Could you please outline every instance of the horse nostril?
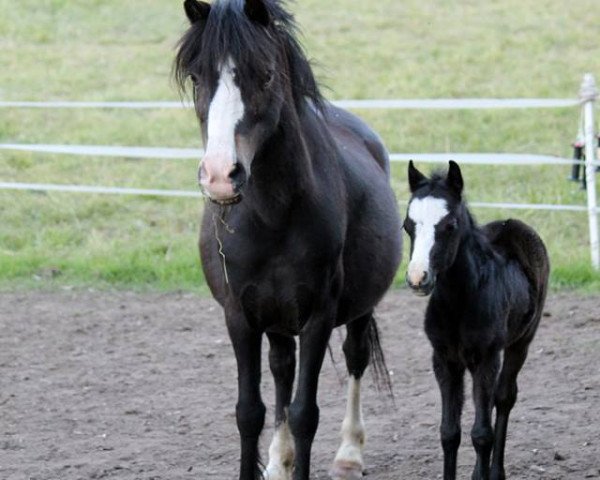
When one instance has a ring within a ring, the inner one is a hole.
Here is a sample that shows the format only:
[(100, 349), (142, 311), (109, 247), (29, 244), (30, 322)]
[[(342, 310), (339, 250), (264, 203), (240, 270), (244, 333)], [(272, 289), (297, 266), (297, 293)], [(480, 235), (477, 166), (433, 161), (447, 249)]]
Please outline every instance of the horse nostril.
[(424, 286), (428, 285), (429, 281), (429, 276), (428, 272), (423, 272), (423, 277), (420, 283), (421, 283), (422, 286)]
[(203, 161), (198, 171), (197, 177), (198, 183), (200, 186), (202, 184), (204, 180), (208, 178), (208, 173), (205, 165)]
[(244, 168), (241, 163), (237, 162), (234, 166), (232, 170), (229, 175), (230, 180), (231, 179), (234, 189), (237, 191), (242, 187), (246, 181), (246, 173)]

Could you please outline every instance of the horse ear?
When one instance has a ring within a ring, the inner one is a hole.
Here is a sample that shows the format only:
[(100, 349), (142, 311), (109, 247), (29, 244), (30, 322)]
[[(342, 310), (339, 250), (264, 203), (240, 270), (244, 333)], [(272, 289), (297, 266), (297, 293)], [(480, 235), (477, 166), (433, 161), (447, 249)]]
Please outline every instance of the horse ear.
[(184, 8), (187, 16), (191, 23), (195, 24), (202, 21), (206, 21), (209, 15), (211, 9), (211, 5), (205, 2), (200, 1), (196, 0), (185, 0), (184, 4)]
[(244, 9), (247, 16), (254, 22), (258, 23), (264, 27), (268, 27), (271, 21), (270, 15), (268, 10), (263, 0), (246, 0)]
[(408, 167), (409, 186), (410, 186), (411, 193), (414, 193), (421, 185), (427, 181), (427, 177), (420, 172), (414, 165), (413, 161), (411, 160)]
[(446, 182), (448, 186), (456, 193), (460, 196), (463, 193), (464, 183), (460, 167), (456, 162), (451, 160), (449, 163), (449, 168), (447, 177)]

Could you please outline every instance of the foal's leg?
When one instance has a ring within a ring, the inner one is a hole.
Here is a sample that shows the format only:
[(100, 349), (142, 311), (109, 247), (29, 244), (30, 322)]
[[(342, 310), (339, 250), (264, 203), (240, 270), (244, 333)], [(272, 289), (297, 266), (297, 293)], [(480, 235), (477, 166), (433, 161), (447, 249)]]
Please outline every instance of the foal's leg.
[(271, 371), (274, 377), (276, 394), (275, 425), (276, 430), (269, 449), (269, 463), (266, 470), (266, 480), (291, 480), (294, 460), (294, 441), (288, 424), (288, 410), (291, 400), (295, 372), (296, 360), (295, 354), (296, 344), (294, 338), (276, 334), (268, 334), (270, 345), (269, 359)]
[(243, 315), (237, 312), (227, 314), (227, 326), (236, 356), (238, 372), (238, 402), (236, 408), (237, 424), (241, 439), (241, 457), (240, 480), (257, 480), (261, 478), (261, 473), (259, 467), (259, 456), (258, 445), (259, 437), (264, 425), (265, 409), (260, 393), (261, 363), (261, 348), (262, 334), (249, 328)]
[(504, 461), (504, 455), (508, 422), (510, 413), (516, 401), (518, 392), (517, 377), (524, 363), (527, 356), (529, 341), (508, 347), (505, 351), (502, 370), (497, 384), (495, 397), (496, 411), (496, 421), (494, 445), (491, 474), (491, 480), (505, 480)]
[(494, 394), (500, 363), (500, 353), (497, 351), (489, 354), (476, 365), (472, 367), (473, 385), (473, 396), (475, 407), (475, 421), (471, 433), (472, 441), (477, 455), (477, 459), (474, 471), (472, 477), (473, 480), (488, 480), (490, 469), (490, 457), (492, 450), (494, 435), (491, 418), (494, 400)]
[(330, 475), (333, 480), (354, 480), (362, 477), (364, 467), (363, 456), (363, 451), (365, 440), (365, 431), (362, 414), (361, 401), (361, 379), (365, 370), (368, 365), (370, 356), (370, 347), (368, 335), (372, 315), (370, 314), (347, 324), (347, 336), (343, 346), (349, 376), (348, 385), (348, 393), (346, 413), (342, 426), (342, 443), (336, 455)]
[(304, 328), (300, 336), (300, 358), (299, 375), (296, 393), (289, 412), (289, 418), (291, 430), (294, 437), (296, 454), (293, 478), (297, 480), (308, 480), (310, 473), (310, 459), (313, 440), (317, 430), (319, 419), (319, 409), (317, 403), (317, 392), (319, 375), (333, 326), (332, 316), (321, 316), (311, 319)]
[(457, 455), (461, 440), (461, 418), (464, 399), (464, 377), (465, 367), (460, 363), (449, 361), (439, 351), (434, 351), (433, 358), (433, 369), (441, 392), (442, 402), (442, 418), (440, 430), (442, 444), (444, 455), (444, 480), (452, 480), (456, 479)]

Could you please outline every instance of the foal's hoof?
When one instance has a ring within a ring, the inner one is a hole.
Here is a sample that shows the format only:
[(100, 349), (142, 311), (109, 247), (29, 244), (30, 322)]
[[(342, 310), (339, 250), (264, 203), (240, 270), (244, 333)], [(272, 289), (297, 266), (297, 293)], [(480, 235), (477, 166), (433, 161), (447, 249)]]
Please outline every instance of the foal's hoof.
[(347, 461), (335, 461), (329, 473), (330, 478), (333, 480), (358, 480), (363, 478), (363, 474), (362, 465), (355, 462)]

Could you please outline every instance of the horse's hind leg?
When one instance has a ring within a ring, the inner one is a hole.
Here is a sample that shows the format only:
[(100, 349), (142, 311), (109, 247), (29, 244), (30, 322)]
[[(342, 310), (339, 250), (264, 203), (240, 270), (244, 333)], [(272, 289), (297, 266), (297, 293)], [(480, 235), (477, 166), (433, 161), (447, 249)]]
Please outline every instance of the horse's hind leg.
[(237, 424), (241, 439), (241, 455), (240, 480), (258, 480), (262, 477), (259, 465), (259, 452), (258, 447), (259, 437), (264, 425), (265, 407), (262, 401), (260, 391), (261, 365), (261, 350), (262, 334), (249, 328), (245, 319), (242, 314), (227, 312), (226, 317), (228, 329), (236, 357), (238, 372), (238, 402), (236, 406), (236, 414)]
[(362, 477), (364, 467), (363, 456), (363, 451), (365, 440), (365, 431), (362, 414), (361, 401), (361, 380), (370, 358), (370, 346), (368, 334), (373, 315), (369, 314), (352, 322), (347, 325), (347, 336), (343, 346), (349, 376), (348, 385), (348, 394), (346, 412), (341, 431), (342, 439), (341, 445), (336, 455), (330, 474), (331, 478), (335, 480), (353, 480)]
[(276, 334), (268, 334), (270, 345), (269, 359), (271, 371), (274, 378), (276, 394), (275, 425), (275, 433), (269, 449), (269, 462), (265, 474), (266, 480), (291, 480), (294, 460), (294, 441), (288, 424), (288, 409), (291, 401), (296, 363), (295, 351), (296, 345), (294, 338)]
[(518, 392), (517, 377), (526, 359), (528, 350), (529, 341), (511, 346), (505, 350), (503, 366), (498, 382), (495, 395), (496, 415), (496, 420), (494, 446), (492, 462), (491, 475), (491, 480), (505, 480), (504, 461), (504, 456), (508, 422), (510, 413), (516, 401)]

